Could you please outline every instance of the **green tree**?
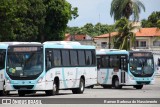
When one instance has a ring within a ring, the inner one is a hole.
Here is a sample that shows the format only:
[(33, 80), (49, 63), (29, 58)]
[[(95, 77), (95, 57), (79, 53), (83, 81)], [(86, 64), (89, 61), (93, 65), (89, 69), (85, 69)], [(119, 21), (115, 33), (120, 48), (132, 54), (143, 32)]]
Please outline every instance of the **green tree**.
[[(41, 29), (39, 28), (44, 25), (45, 21), (45, 16), (46, 12), (45, 5), (44, 5), (42, 0), (20, 0), (22, 1), (17, 1), (18, 5), (17, 7), (16, 18), (19, 22), (17, 27), (16, 28), (15, 30), (14, 28), (14, 33), (16, 37), (16, 40), (21, 41), (38, 41), (38, 36)], [(23, 4), (25, 5), (22, 5)]]
[(118, 20), (124, 17), (126, 17), (128, 20), (132, 14), (135, 22), (136, 21), (139, 19), (139, 14), (141, 11), (142, 8), (145, 12), (145, 6), (138, 0), (112, 0), (110, 12), (110, 15), (114, 17), (114, 20)]
[(62, 40), (64, 39), (65, 29), (66, 31), (68, 21), (72, 19), (72, 18), (76, 18), (78, 16), (77, 13), (77, 8), (72, 8), (71, 4), (70, 4), (65, 0), (44, 0), (44, 4), (46, 5), (46, 10), (47, 10), (46, 14), (45, 23), (43, 29), (44, 27), (43, 31), (44, 31), (41, 35), (41, 41), (48, 40), (46, 41), (55, 40)]
[(140, 22), (142, 22), (142, 27), (148, 27), (146, 28), (151, 27), (158, 27), (159, 26), (159, 22), (158, 22), (160, 19), (160, 12), (156, 11), (157, 12), (154, 12), (149, 16), (147, 20), (145, 19), (144, 19)]
[(0, 23), (1, 21), (0, 26), (0, 41), (5, 40), (5, 41), (11, 39), (13, 35), (13, 31), (12, 27), (11, 27), (13, 23), (15, 20), (14, 20), (16, 9), (15, 4), (16, 6), (16, 0), (0, 0)]
[(135, 26), (133, 26), (131, 22), (130, 22), (125, 18), (123, 18), (119, 20), (115, 23), (115, 27), (118, 32), (118, 35), (114, 36), (113, 40), (114, 48), (121, 49), (130, 50), (130, 47), (133, 47), (135, 42), (135, 32), (134, 34), (133, 30), (139, 27)]
[(157, 22), (157, 26), (160, 30), (160, 18)]
[(85, 35), (86, 34), (92, 37), (104, 34), (111, 32), (115, 31), (114, 30), (114, 25), (110, 25), (98, 23), (96, 25), (90, 24), (92, 23), (88, 23), (82, 27), (69, 27), (68, 25), (66, 32), (66, 33), (70, 33), (71, 35), (80, 34), (84, 34)]
[(65, 0), (0, 0), (0, 20), (1, 22), (0, 27), (1, 31), (0, 32), (0, 40), (3, 41), (15, 41), (13, 40), (20, 41), (39, 41), (43, 42), (47, 40), (62, 40), (64, 36), (68, 21), (79, 16), (77, 15), (78, 9), (76, 8), (72, 8), (71, 4), (70, 4)]

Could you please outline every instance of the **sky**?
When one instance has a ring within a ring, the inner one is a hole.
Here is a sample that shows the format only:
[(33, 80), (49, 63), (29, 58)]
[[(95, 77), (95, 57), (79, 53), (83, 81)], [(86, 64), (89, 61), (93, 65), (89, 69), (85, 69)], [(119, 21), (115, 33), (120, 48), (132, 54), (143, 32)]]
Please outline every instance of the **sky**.
[[(67, 0), (72, 6), (73, 7), (77, 7), (78, 9), (79, 18), (78, 16), (76, 19), (71, 19), (73, 20), (69, 21), (68, 26), (72, 27), (75, 26), (81, 27), (85, 25), (87, 23), (92, 23), (94, 25), (98, 23), (99, 22), (103, 24), (107, 24), (109, 25), (114, 24), (114, 22), (113, 17), (110, 16), (111, 0)], [(140, 0), (144, 5), (146, 10), (145, 11), (141, 11), (140, 16), (140, 20), (145, 19), (147, 19), (150, 14), (154, 11), (160, 11), (160, 0)]]

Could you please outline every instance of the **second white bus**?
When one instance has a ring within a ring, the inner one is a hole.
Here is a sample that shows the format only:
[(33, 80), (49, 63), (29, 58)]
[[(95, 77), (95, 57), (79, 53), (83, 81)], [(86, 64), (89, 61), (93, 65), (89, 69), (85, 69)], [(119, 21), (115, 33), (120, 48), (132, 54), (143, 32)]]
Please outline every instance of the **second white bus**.
[(96, 52), (97, 56), (98, 77), (98, 83), (105, 88), (108, 88), (113, 87), (117, 89), (123, 88), (121, 87), (124, 86), (134, 86), (134, 88), (138, 89), (142, 89), (143, 87), (143, 85), (147, 85), (155, 83), (154, 82), (154, 74), (155, 76), (154, 67), (153, 54), (150, 52), (135, 51), (117, 50), (106, 50), (101, 49)]

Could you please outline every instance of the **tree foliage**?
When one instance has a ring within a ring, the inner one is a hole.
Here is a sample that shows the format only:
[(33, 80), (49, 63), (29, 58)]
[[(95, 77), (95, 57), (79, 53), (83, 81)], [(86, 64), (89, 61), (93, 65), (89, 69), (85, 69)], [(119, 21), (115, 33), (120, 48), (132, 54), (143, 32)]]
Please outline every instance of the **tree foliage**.
[(114, 36), (113, 40), (114, 48), (119, 49), (131, 50), (129, 49), (132, 47), (134, 47), (135, 39), (135, 33), (132, 31), (135, 29), (140, 28), (136, 26), (133, 26), (131, 22), (127, 21), (129, 20), (125, 18), (123, 18), (121, 19), (117, 21), (116, 20), (115, 27), (116, 31), (117, 29), (118, 35)]
[(0, 41), (41, 41), (41, 42), (45, 41), (58, 40), (62, 40), (64, 36), (65, 30), (67, 26), (68, 21), (79, 16), (77, 15), (78, 9), (76, 8), (72, 8), (71, 4), (70, 4), (65, 0), (0, 0), (0, 22), (1, 20), (0, 29)]
[(110, 15), (114, 17), (114, 20), (118, 20), (124, 17), (126, 17), (128, 20), (132, 14), (133, 16), (134, 21), (140, 20), (139, 19), (139, 14), (141, 11), (142, 8), (145, 12), (145, 6), (138, 0), (112, 0), (110, 12)]
[(160, 12), (156, 11), (157, 12), (154, 12), (149, 16), (147, 20), (145, 19), (142, 20), (142, 27), (146, 28), (145, 27), (147, 28), (152, 27), (156, 27), (160, 28)]
[(82, 27), (67, 27), (66, 33), (70, 33), (71, 35), (80, 34), (86, 34), (93, 37), (96, 36), (100, 35), (114, 31), (114, 25), (110, 25), (98, 23), (96, 25), (90, 24), (92, 23), (88, 23)]

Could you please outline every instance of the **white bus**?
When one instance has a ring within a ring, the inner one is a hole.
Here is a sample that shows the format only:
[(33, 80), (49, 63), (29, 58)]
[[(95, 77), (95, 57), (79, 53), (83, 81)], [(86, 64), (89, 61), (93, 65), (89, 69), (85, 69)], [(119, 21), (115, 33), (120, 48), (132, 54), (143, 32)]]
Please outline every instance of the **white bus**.
[(5, 90), (5, 86), (6, 84), (5, 80), (4, 71), (6, 70), (5, 66), (6, 58), (7, 50), (9, 45), (22, 44), (27, 43), (29, 42), (0, 42), (0, 95), (5, 95), (9, 94), (9, 92)]
[(96, 62), (95, 47), (93, 46), (88, 46), (82, 45), (77, 42), (68, 42), (60, 41), (58, 42), (46, 42), (42, 44), (31, 44), (15, 45), (11, 45), (8, 47), (6, 69), (6, 73), (5, 77), (7, 82), (6, 83), (6, 89), (7, 91), (18, 90), (18, 92), (19, 96), (23, 96), (26, 94), (38, 91), (45, 91), (46, 95), (53, 95), (58, 94), (60, 89), (70, 89), (75, 94), (79, 94), (83, 93), (85, 87), (95, 84), (96, 84), (97, 80), (97, 71)]
[(121, 87), (124, 86), (132, 86), (137, 89), (142, 89), (143, 87), (143, 85), (153, 84), (154, 82), (154, 76), (155, 74), (154, 69), (154, 65), (153, 54), (150, 52), (133, 51), (117, 50), (106, 50), (100, 49), (102, 50), (97, 50), (96, 54), (97, 56), (98, 77), (98, 83), (104, 87), (105, 88), (113, 87), (117, 89), (123, 88)]

